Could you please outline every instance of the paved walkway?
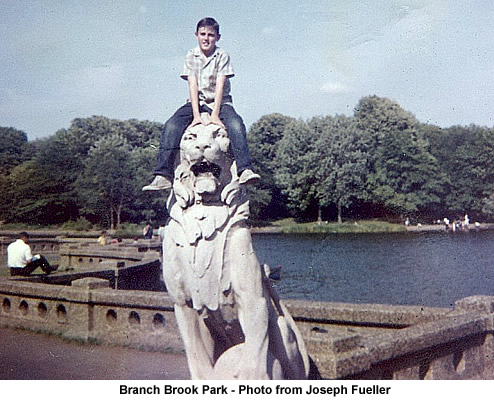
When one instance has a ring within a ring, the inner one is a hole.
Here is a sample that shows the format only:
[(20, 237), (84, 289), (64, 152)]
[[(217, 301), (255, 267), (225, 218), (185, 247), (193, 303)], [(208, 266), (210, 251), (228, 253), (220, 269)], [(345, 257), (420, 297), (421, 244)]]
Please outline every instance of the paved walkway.
[(50, 380), (54, 379), (59, 380), (183, 380), (190, 379), (185, 356), (155, 352), (144, 352), (128, 348), (83, 344), (66, 341), (60, 338), (31, 332), (4, 328), (0, 328), (0, 380)]

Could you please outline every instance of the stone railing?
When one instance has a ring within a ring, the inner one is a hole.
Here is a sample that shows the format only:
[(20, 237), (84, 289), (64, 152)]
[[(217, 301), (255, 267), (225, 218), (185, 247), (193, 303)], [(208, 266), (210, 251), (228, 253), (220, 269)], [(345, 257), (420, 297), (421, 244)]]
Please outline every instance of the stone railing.
[[(127, 239), (121, 243), (111, 244), (101, 246), (97, 244), (96, 239), (68, 238), (60, 236), (56, 237), (30, 238), (29, 242), (33, 254), (58, 255), (60, 258), (59, 264), (64, 267), (83, 268), (93, 269), (98, 263), (112, 261), (136, 261), (153, 258), (159, 258), (161, 245), (158, 239), (148, 240), (141, 239), (135, 244), (131, 241)], [(5, 259), (8, 245), (16, 240), (16, 237), (0, 236), (0, 258)]]
[[(44, 238), (38, 239), (32, 238), (29, 242), (33, 254), (58, 254), (60, 246), (60, 240), (56, 238)], [(5, 258), (8, 245), (17, 239), (14, 237), (0, 236), (0, 258)]]
[(32, 275), (25, 277), (14, 277), (10, 280), (17, 282), (25, 282), (52, 285), (60, 285), (69, 286), (76, 281), (85, 278), (91, 278), (104, 279), (108, 281), (109, 287), (122, 290), (136, 290), (165, 291), (166, 289), (162, 276), (161, 260), (157, 259), (153, 260), (134, 261), (134, 259), (110, 259), (104, 261), (96, 262), (76, 271), (71, 270), (67, 271), (59, 270), (55, 274), (47, 275)]
[[(294, 300), (285, 301), (304, 337), (310, 355), (323, 378), (354, 379), (494, 379), (494, 348), (493, 333), (494, 297), (474, 296), (458, 301), (454, 309), (428, 308), (409, 306), (369, 305), (309, 302)], [(110, 288), (107, 280), (95, 278), (86, 278), (72, 281), (72, 286), (50, 285), (0, 279), (0, 325), (29, 329), (57, 334), (67, 338), (110, 344), (116, 344), (155, 350), (181, 351), (182, 345), (173, 312), (172, 301), (165, 292), (116, 290)]]
[(286, 302), (303, 333), (309, 352), (323, 376), (327, 378), (366, 379), (494, 379), (494, 344), (493, 337), (494, 297), (486, 296), (473, 296), (457, 301), (454, 309), (428, 308), (417, 306), (365, 305), (337, 303), (322, 303), (291, 301)]
[(93, 270), (98, 267), (107, 263), (113, 264), (114, 262), (131, 263), (143, 260), (156, 259), (160, 259), (160, 246), (158, 241), (146, 241), (142, 240), (134, 245), (125, 242), (123, 243), (110, 244), (103, 246), (99, 245), (94, 241), (72, 241), (65, 239), (61, 245), (59, 251), (61, 267), (71, 267), (78, 270)]
[(181, 350), (182, 346), (175, 322), (172, 303), (165, 292), (116, 290), (109, 288), (109, 281), (98, 278), (83, 278), (72, 282), (72, 286), (50, 285), (16, 281), (0, 280), (0, 324), (5, 326), (45, 332), (60, 335), (66, 338), (108, 344), (117, 344), (142, 348), (166, 350)]

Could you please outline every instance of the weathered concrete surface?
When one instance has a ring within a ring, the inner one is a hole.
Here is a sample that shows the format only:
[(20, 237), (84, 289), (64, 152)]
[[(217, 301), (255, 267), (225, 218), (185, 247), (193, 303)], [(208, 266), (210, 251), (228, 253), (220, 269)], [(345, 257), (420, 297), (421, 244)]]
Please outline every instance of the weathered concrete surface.
[(417, 306), (363, 305), (356, 304), (286, 301), (305, 338), (310, 353), (324, 378), (370, 379), (494, 379), (493, 318), (494, 296), (473, 296), (457, 301), (455, 309), (437, 308), (425, 308)]
[(185, 356), (181, 354), (176, 354), (140, 351), (135, 349), (70, 342), (56, 337), (25, 331), (4, 328), (0, 328), (0, 380), (185, 380), (190, 379)]
[[(338, 379), (494, 379), (494, 296), (472, 296), (458, 301), (454, 309), (442, 308), (425, 308), (418, 306), (365, 305), (340, 303), (309, 302), (298, 300), (284, 300), (302, 334), (309, 354), (323, 378)], [(165, 292), (115, 290), (108, 287), (108, 282), (95, 278), (75, 281), (71, 286), (50, 285), (0, 279), (0, 325), (53, 333), (71, 339), (160, 351), (182, 351), (183, 347), (173, 309), (173, 302)]]

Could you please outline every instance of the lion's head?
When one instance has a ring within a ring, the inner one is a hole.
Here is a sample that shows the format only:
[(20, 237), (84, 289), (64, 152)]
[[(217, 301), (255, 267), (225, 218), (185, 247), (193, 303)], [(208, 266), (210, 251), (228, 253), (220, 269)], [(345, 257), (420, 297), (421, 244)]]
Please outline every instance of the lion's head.
[(226, 130), (216, 125), (198, 125), (186, 130), (180, 144), (180, 164), (176, 167), (173, 188), (178, 203), (184, 208), (196, 202), (213, 202), (220, 201), (221, 193), (225, 186), (232, 182), (232, 165), (233, 161), (230, 151), (230, 140)]

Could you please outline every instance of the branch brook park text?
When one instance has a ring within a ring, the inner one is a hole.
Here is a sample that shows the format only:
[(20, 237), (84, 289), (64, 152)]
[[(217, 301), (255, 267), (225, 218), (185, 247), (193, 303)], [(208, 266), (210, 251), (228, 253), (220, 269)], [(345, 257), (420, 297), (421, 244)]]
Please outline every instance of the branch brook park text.
[(282, 385), (270, 386), (265, 385), (253, 386), (245, 384), (237, 385), (235, 387), (222, 385), (218, 386), (206, 385), (174, 386), (167, 384), (161, 387), (157, 385), (144, 387), (137, 387), (120, 385), (120, 395), (126, 395), (146, 394), (153, 395), (228, 395), (294, 395), (328, 395), (332, 396), (345, 395), (390, 395), (391, 386), (370, 385), (366, 386), (355, 384), (348, 386), (343, 385), (333, 386), (316, 386), (312, 384), (305, 386), (286, 386)]

